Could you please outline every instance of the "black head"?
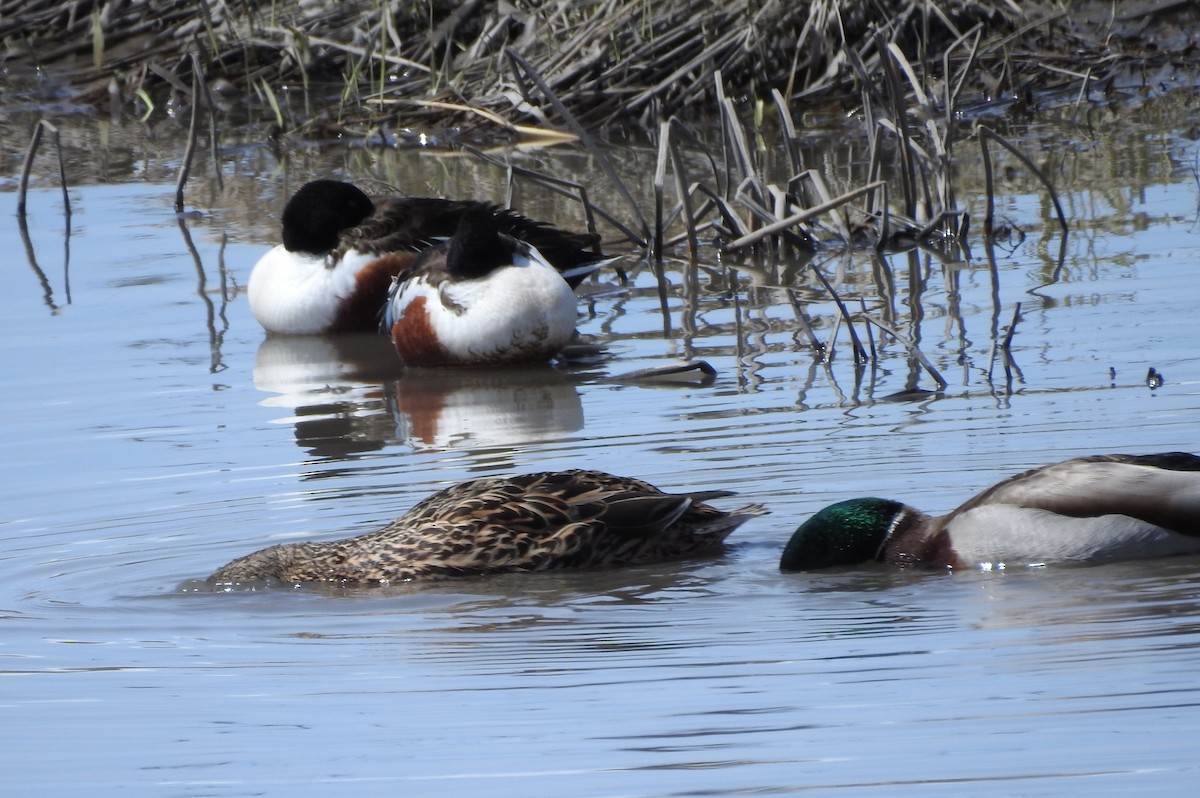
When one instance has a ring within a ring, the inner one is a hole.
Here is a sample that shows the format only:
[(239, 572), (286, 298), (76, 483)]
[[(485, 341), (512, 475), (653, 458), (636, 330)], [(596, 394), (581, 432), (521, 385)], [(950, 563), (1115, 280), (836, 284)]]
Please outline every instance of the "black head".
[(450, 239), (446, 256), (447, 270), (456, 277), (466, 279), (482, 277), (497, 268), (512, 264), (514, 255), (526, 246), (510, 236), (503, 234), (499, 231), (495, 212), (487, 206), (469, 206), (461, 215), (454, 236)]
[(282, 240), (287, 251), (321, 255), (335, 248), (343, 231), (358, 225), (374, 213), (374, 205), (365, 193), (350, 183), (332, 180), (316, 180), (303, 185), (288, 201), (282, 216)]
[(899, 502), (876, 498), (859, 498), (828, 506), (802, 524), (793, 535), (785, 547), (780, 562), (780, 569), (785, 572), (817, 569), (842, 565), (851, 565), (877, 559), (898, 514), (904, 511), (905, 506)]

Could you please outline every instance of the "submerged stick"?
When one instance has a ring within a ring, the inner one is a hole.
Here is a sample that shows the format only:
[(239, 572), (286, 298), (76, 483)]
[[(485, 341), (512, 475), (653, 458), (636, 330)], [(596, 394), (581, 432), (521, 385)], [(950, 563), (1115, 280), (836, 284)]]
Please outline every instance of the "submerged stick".
[(936, 382), (941, 390), (945, 389), (948, 384), (942, 376), (916, 345), (915, 343), (892, 327), (868, 315), (864, 317), (868, 322), (883, 330), (900, 342), (906, 347), (912, 356), (916, 358)]
[(191, 163), (194, 156), (196, 143), (198, 136), (199, 118), (200, 66), (198, 57), (193, 53), (192, 89), (191, 93), (192, 105), (188, 139), (177, 182), (174, 209), (177, 214), (184, 212), (184, 187), (190, 174)]
[(1001, 349), (1003, 354), (1007, 388), (1010, 394), (1012, 387), (1013, 371), (1016, 370), (1019, 376), (1023, 379), (1021, 372), (1014, 359), (1011, 350), (1011, 344), (1022, 304), (1018, 302), (1015, 306), (1012, 319), (1001, 344)]
[[(219, 149), (219, 142), (215, 103), (207, 81), (199, 83), (199, 92), (198, 97), (202, 95), (207, 112), (210, 154), (217, 191), (222, 193), (224, 190)], [(198, 53), (192, 52), (193, 71), (203, 70)], [(206, 3), (201, 3), (207, 16), (208, 8)]]
[[(695, 188), (688, 188), (691, 184), (688, 179), (688, 175), (682, 154), (674, 137), (669, 140), (669, 149), (676, 186), (676, 190), (679, 195), (686, 228), (689, 255), (693, 263), (697, 260), (699, 247), (696, 223), (696, 215), (692, 200), (692, 193)], [(673, 117), (670, 121), (673, 126), (678, 124)]]
[(788, 288), (787, 292), (789, 300), (798, 321), (802, 329), (808, 337), (811, 348), (823, 357), (826, 355), (826, 346), (820, 342), (812, 328), (800, 300), (799, 293), (794, 289)]
[[(855, 362), (867, 362), (868, 357), (850, 317), (848, 308), (818, 267), (814, 264), (810, 268), (818, 278), (837, 306), (841, 317), (845, 322), (852, 341), (854, 357)], [(831, 340), (829, 349), (831, 353), (833, 348), (833, 341)]]
[(65, 165), (62, 152), (60, 135), (56, 126), (43, 119), (36, 125), (23, 163), (18, 192), (17, 214), (19, 218), (24, 218), (26, 214), (26, 199), (29, 179), (33, 160), (40, 145), (43, 130), (49, 130), (54, 140), (57, 156), (59, 169), (60, 185), (63, 197), (64, 211), (67, 222), (67, 231), (68, 237), (70, 230), (69, 225), (71, 214), (71, 210), (65, 175)]
[(984, 181), (985, 209), (983, 223), (983, 232), (986, 239), (990, 240), (994, 232), (994, 222), (995, 206), (993, 172), (989, 149), (981, 136), (981, 156), (984, 172)]
[(1015, 332), (1016, 325), (1018, 321), (1021, 308), (1021, 303), (1017, 302), (1014, 308), (1013, 315), (1001, 345), (1002, 350), (1006, 352), (1010, 352), (1012, 340)]
[(995, 141), (1006, 149), (1025, 165), (1042, 183), (1046, 188), (1054, 206), (1061, 227), (1064, 234), (1069, 232), (1068, 224), (1056, 191), (1050, 180), (1032, 161), (1013, 145), (991, 129), (983, 125), (978, 125), (977, 130), (983, 154), (985, 165), (985, 178), (988, 184), (988, 212), (985, 222), (985, 230), (989, 235), (992, 228), (992, 215), (994, 206), (992, 201), (991, 184), (991, 171), (986, 142), (989, 139)]
[(663, 215), (664, 207), (664, 188), (670, 136), (670, 125), (669, 121), (660, 122), (657, 161), (653, 184), (655, 205), (654, 209), (655, 213), (652, 246), (652, 255), (656, 263), (661, 266), (663, 255), (664, 225)]
[[(877, 360), (878, 356), (870, 324), (866, 324), (866, 329), (868, 340), (870, 347), (870, 360), (873, 362)], [(864, 317), (869, 313), (864, 299), (859, 296), (860, 307)]]

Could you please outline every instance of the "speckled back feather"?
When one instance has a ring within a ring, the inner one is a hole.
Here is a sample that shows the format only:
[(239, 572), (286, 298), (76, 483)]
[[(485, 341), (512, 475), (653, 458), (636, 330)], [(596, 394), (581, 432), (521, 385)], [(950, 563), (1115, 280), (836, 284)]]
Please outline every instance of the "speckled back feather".
[(425, 498), (400, 518), (379, 531), (353, 538), (325, 543), (284, 544), (264, 549), (225, 565), (208, 578), (215, 583), (235, 583), (273, 578), (288, 583), (323, 581), (354, 582), (389, 582), (503, 572), (587, 568), (663, 561), (720, 551), (725, 538), (748, 518), (766, 512), (760, 505), (748, 505), (732, 512), (721, 511), (688, 494), (667, 494), (643, 481), (595, 471), (575, 470), (481, 479), (454, 485)]
[[(513, 211), (480, 201), (414, 197), (374, 197), (375, 212), (355, 227), (344, 231), (334, 255), (339, 258), (351, 249), (376, 255), (390, 252), (425, 249), (454, 235), (461, 219), (468, 211), (482, 209), (491, 214), (499, 231), (534, 246), (561, 272), (608, 257), (590, 250), (598, 246), (600, 238), (597, 234), (565, 232), (542, 222), (529, 219)], [(566, 278), (574, 289), (586, 274)]]

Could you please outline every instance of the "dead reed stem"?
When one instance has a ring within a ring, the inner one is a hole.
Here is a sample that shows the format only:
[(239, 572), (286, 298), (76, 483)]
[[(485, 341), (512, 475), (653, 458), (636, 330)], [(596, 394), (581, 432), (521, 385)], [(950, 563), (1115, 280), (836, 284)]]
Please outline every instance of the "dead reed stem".
[(199, 70), (199, 60), (195, 57), (194, 62), (197, 69), (193, 71), (193, 77), (191, 91), (191, 111), (188, 138), (177, 181), (174, 208), (176, 214), (182, 214), (185, 208), (184, 197), (184, 188), (189, 176), (198, 136), (200, 108), (200, 94), (201, 76)]
[(1019, 149), (989, 128), (983, 125), (977, 125), (977, 132), (981, 147), (985, 172), (985, 183), (987, 194), (987, 210), (984, 223), (985, 234), (990, 235), (993, 228), (994, 205), (991, 160), (987, 148), (987, 140), (995, 141), (1006, 149), (1029, 169), (1045, 187), (1052, 202), (1062, 230), (1065, 236), (1070, 230), (1055, 188), (1047, 176), (1026, 156)]
[(911, 355), (915, 358), (937, 383), (939, 390), (944, 390), (948, 384), (939, 372), (922, 352), (916, 344), (898, 331), (892, 327), (868, 315), (864, 317), (868, 322), (886, 332), (906, 347)]
[(44, 129), (48, 130), (53, 137), (58, 161), (59, 180), (63, 198), (64, 213), (69, 232), (71, 209), (65, 174), (65, 165), (62, 151), (60, 135), (57, 127), (45, 120), (40, 120), (35, 127), (23, 162), (18, 191), (17, 214), (19, 218), (24, 219), (26, 212), (26, 201), (28, 184), (34, 158), (39, 148)]
[[(1149, 49), (1139, 37), (1113, 36), (1111, 17), (1076, 12), (1087, 0), (1061, 4), (1004, 0), (916, 3), (911, 0), (812, 0), (802, 3), (773, 0), (664, 0), (600, 0), (589, 4), (544, 0), (509, 3), (457, 0), (435, 3), (382, 3), (377, 0), (349, 0), (334, 4), (279, 0), (265, 4), (211, 0), (156, 3), (149, 15), (145, 3), (53, 2), (49, 0), (6, 0), (0, 19), (0, 35), (6, 43), (6, 67), (39, 69), (78, 89), (85, 101), (108, 104), (110, 84), (119, 90), (120, 103), (159, 102), (175, 88), (171, 80), (189, 71), (188, 51), (205, 51), (204, 71), (252, 95), (261, 87), (300, 86), (307, 115), (340, 94), (339, 121), (366, 126), (411, 99), (452, 102), (465, 98), (510, 118), (538, 112), (537, 102), (523, 108), (500, 64), (515, 49), (579, 121), (592, 130), (617, 122), (651, 128), (663, 118), (712, 114), (717, 100), (712, 75), (719, 70), (732, 96), (765, 99), (777, 91), (790, 101), (843, 97), (898, 64), (887, 48), (902, 46), (922, 86), (945, 81), (947, 105), (967, 91), (992, 92), (1033, 85), (1074, 95), (1087, 74), (1101, 85), (1135, 64), (1153, 69), (1190, 60), (1188, 37), (1157, 37), (1149, 26), (1145, 38), (1158, 46)], [(1147, 25), (1187, 25), (1190, 3), (1154, 3), (1139, 11)], [(446, 112), (427, 105), (412, 124), (448, 123)]]

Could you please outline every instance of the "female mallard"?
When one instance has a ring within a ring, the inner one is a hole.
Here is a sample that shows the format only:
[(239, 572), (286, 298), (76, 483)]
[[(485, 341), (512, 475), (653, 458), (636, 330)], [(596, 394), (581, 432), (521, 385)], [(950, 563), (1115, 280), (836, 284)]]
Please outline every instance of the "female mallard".
[(728, 513), (707, 505), (703, 500), (728, 493), (668, 494), (640, 480), (594, 471), (576, 470), (479, 479), (451, 486), (422, 500), (403, 516), (377, 532), (333, 542), (280, 544), (229, 562), (208, 577), (210, 582), (231, 584), (272, 578), (286, 583), (317, 582), (389, 582), (506, 572), (588, 568), (664, 561), (719, 552), (725, 538), (748, 518), (766, 512), (760, 505), (748, 505)]
[(995, 485), (947, 515), (934, 518), (900, 502), (875, 498), (860, 498), (828, 506), (800, 526), (785, 547), (779, 567), (785, 572), (877, 561), (900, 565), (999, 568), (1009, 565), (1148, 557), (1200, 552), (1200, 457), (1183, 452), (1139, 456), (1118, 454), (1083, 457), (1027, 471)]
[(455, 234), (464, 213), (473, 210), (489, 214), (500, 232), (531, 245), (574, 287), (608, 257), (596, 251), (598, 235), (568, 233), (485, 202), (434, 198), (370, 197), (352, 184), (333, 180), (316, 180), (302, 186), (287, 203), (282, 218), (282, 243), (265, 254), (253, 268), (248, 287), (250, 309), (261, 325), (270, 333), (303, 334), (378, 330), (381, 312), (394, 277), (410, 265), (418, 253)]
[(453, 237), (420, 253), (397, 274), (384, 306), (382, 329), (390, 336), (401, 359), (409, 366), (468, 366), (547, 361), (560, 352), (574, 334), (578, 303), (570, 285), (533, 245), (500, 232), (493, 213), (485, 207), (464, 210)]

